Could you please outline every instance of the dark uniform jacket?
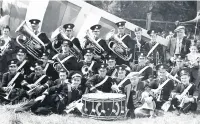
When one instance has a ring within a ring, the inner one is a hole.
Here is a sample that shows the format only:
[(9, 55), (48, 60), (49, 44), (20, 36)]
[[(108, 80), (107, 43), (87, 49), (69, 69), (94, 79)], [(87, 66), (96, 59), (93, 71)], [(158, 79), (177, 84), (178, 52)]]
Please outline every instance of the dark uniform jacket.
[[(136, 41), (135, 41), (130, 37), (132, 36), (126, 35), (125, 35), (121, 37), (122, 42), (130, 49), (129, 54), (132, 53), (132, 58), (130, 60), (131, 62), (135, 53), (135, 47)], [(116, 60), (116, 64), (119, 65), (124, 64), (129, 65), (129, 62), (124, 61), (124, 60), (117, 56)], [(111, 40), (113, 40), (112, 38)]]
[[(96, 54), (102, 57), (103, 60), (104, 58), (105, 57), (101, 54), (110, 54), (111, 52), (111, 50), (109, 49), (107, 44), (105, 40), (103, 39), (97, 39), (96, 42), (97, 40), (96, 44), (97, 42), (104, 50), (103, 52), (102, 49), (100, 53), (96, 51), (95, 52)], [(85, 44), (84, 48), (88, 48), (88, 46), (90, 43), (91, 42), (87, 40)]]
[[(167, 101), (168, 100), (172, 90), (174, 89), (174, 84), (172, 80), (168, 81), (168, 82), (163, 88), (161, 91), (161, 101)], [(165, 80), (157, 78), (155, 79), (149, 83), (151, 89), (157, 89), (160, 83), (161, 85)]]
[[(174, 92), (182, 94), (181, 93), (190, 85), (179, 84), (175, 87)], [(198, 90), (197, 92), (195, 84), (191, 83), (194, 84), (192, 86), (188, 91), (186, 95), (193, 96), (198, 96)]]
[(17, 71), (21, 71), (24, 70), (24, 74), (22, 74), (27, 76), (30, 75), (31, 71), (32, 72), (30, 68), (32, 65), (30, 62), (31, 61), (26, 60), (22, 61), (23, 62), (19, 61), (17, 63), (18, 68), (24, 61), (26, 61), (26, 63)]
[[(27, 80), (28, 84), (33, 84), (42, 76), (44, 75), (41, 75), (39, 76), (34, 73), (36, 72), (32, 72), (29, 76), (26, 77), (26, 82)], [(48, 79), (49, 80), (48, 76), (46, 76), (38, 83), (42, 85), (46, 83), (47, 83)]]
[(78, 64), (80, 72), (84, 66), (88, 66), (88, 69), (92, 63), (92, 61), (94, 61), (94, 65), (92, 66), (92, 70), (93, 74), (97, 74), (98, 72), (99, 65), (96, 61), (92, 60), (91, 62), (86, 62), (83, 60), (81, 60)]
[[(108, 78), (101, 86), (97, 87), (93, 90), (91, 91), (94, 92), (97, 90), (104, 92), (111, 92), (111, 88), (113, 80), (111, 79), (113, 78), (108, 77)], [(86, 83), (86, 85), (89, 89), (96, 85), (97, 84), (104, 80), (105, 76), (104, 78), (98, 76), (100, 75), (97, 74), (93, 76), (89, 79), (88, 80)]]
[[(134, 57), (133, 59), (135, 60), (135, 64), (139, 63), (138, 62), (138, 56), (141, 51), (143, 53), (148, 54), (149, 50), (150, 52), (150, 47), (149, 42), (145, 41), (143, 38), (143, 36), (140, 42), (139, 40), (139, 42), (141, 45), (140, 52), (139, 50), (138, 46), (137, 48), (136, 46)], [(134, 40), (136, 42), (137, 42), (135, 38)]]
[[(59, 78), (59, 75), (58, 72), (54, 69), (53, 64), (50, 63), (47, 63), (45, 66), (43, 65), (43, 69), (45, 69), (47, 67), (47, 69), (46, 69), (46, 74), (47, 76), (51, 77), (52, 81), (56, 80), (57, 79)], [(48, 66), (48, 67), (47, 66)]]
[[(151, 67), (147, 68), (144, 72), (143, 70), (142, 76), (145, 76), (141, 79), (143, 80), (147, 80), (147, 79), (152, 77), (153, 75), (153, 69)], [(143, 65), (135, 64), (133, 68), (132, 67), (132, 71), (137, 72), (138, 72), (146, 66), (147, 65)]]
[[(66, 68), (67, 69), (69, 70), (67, 71), (75, 70), (79, 71), (77, 70), (79, 69), (77, 65), (78, 65), (77, 58), (73, 56), (72, 57), (65, 61), (63, 64)], [(65, 58), (69, 56), (70, 55), (62, 54), (64, 53), (60, 53), (59, 55), (58, 53), (58, 57), (60, 60), (61, 61)]]
[(42, 32), (41, 32), (37, 34), (38, 38), (45, 44), (46, 51), (44, 52), (48, 52), (50, 57), (53, 57), (56, 53), (56, 51), (52, 48), (52, 44), (48, 37), (47, 37), (46, 33)]
[(113, 72), (115, 71), (115, 67), (111, 68), (108, 68), (107, 73), (108, 76), (112, 76)]
[[(57, 37), (58, 42), (56, 43), (58, 44), (54, 44), (55, 49), (56, 48), (59, 48), (63, 42), (64, 38), (62, 37), (60, 33), (59, 33)], [(79, 39), (77, 38), (73, 38), (73, 36), (71, 41), (81, 52), (82, 50)]]
[[(3, 87), (7, 87), (8, 84), (16, 74), (17, 73), (13, 74), (9, 73), (11, 72), (7, 72), (3, 74), (2, 82), (1, 86)], [(21, 73), (14, 82), (13, 84), (15, 84), (15, 88), (21, 88), (21, 83), (24, 79), (24, 77)]]

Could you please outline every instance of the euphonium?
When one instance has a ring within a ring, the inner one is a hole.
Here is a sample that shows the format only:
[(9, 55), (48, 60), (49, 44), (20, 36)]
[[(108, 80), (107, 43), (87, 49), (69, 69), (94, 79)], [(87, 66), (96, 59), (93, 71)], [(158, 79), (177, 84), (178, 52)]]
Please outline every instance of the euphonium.
[[(70, 53), (74, 55), (78, 60), (81, 60), (82, 58), (82, 54), (81, 50), (76, 47), (77, 46), (73, 44), (73, 47), (70, 48)], [(61, 52), (61, 47), (55, 48), (55, 43), (58, 42), (57, 36), (59, 35), (57, 35), (53, 38), (52, 45), (53, 49), (59, 53)], [(61, 27), (60, 26), (59, 31), (63, 39), (65, 39), (71, 41), (71, 39), (67, 36), (66, 35), (63, 30), (65, 30)]]
[(33, 56), (34, 58), (39, 59), (40, 59), (42, 55), (45, 50), (45, 45), (34, 33), (28, 26), (26, 22), (27, 21), (23, 21), (20, 25), (16, 30), (15, 32), (17, 32), (21, 34), (25, 37), (25, 40), (20, 40), (20, 36), (21, 35), (17, 36), (16, 40), (18, 44), (27, 50), (29, 54)]
[(85, 38), (88, 39), (88, 40), (93, 48), (94, 48), (95, 52), (99, 53), (100, 55), (103, 51), (104, 53), (104, 50), (96, 41), (94, 37), (89, 31), (88, 29), (86, 32), (86, 34)]
[[(114, 40), (109, 41), (108, 45), (109, 49), (110, 49), (118, 56), (125, 61), (129, 61), (132, 57), (132, 54), (129, 54), (130, 49), (123, 43), (124, 42), (120, 40), (122, 39), (120, 39), (114, 34), (114, 30), (111, 31), (112, 34), (109, 34)], [(123, 52), (120, 52), (116, 50), (118, 48), (123, 50)]]

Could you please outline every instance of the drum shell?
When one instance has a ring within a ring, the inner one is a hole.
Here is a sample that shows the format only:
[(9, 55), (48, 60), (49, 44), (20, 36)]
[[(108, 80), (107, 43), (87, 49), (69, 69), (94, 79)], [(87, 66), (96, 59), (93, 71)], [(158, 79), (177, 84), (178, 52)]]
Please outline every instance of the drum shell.
[[(126, 99), (125, 95), (119, 94), (122, 95), (117, 98), (107, 97), (108, 96), (112, 96), (113, 93), (106, 93), (101, 95), (104, 97), (100, 98), (93, 98), (87, 97), (87, 93), (85, 96), (84, 95), (82, 101), (84, 105), (83, 108), (83, 116), (87, 116), (92, 118), (104, 120), (108, 120), (121, 119), (125, 117), (126, 107), (125, 108), (126, 103)], [(95, 93), (92, 95), (96, 95)], [(102, 111), (103, 110), (105, 111)]]

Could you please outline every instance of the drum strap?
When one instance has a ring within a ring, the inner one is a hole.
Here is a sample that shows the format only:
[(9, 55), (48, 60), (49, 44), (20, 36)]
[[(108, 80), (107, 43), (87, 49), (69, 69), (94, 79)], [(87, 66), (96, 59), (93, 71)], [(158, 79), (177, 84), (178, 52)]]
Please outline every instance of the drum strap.
[(45, 75), (43, 75), (33, 84), (37, 85), (47, 76)]
[(61, 63), (64, 63), (65, 62), (72, 57), (74, 56), (72, 55), (70, 55), (68, 56), (61, 61)]
[(27, 60), (24, 60), (21, 65), (17, 68), (17, 72), (18, 71), (26, 64)]
[(90, 90), (93, 90), (98, 87), (102, 85), (107, 81), (108, 77), (107, 75), (102, 81), (94, 86), (95, 87), (90, 88)]

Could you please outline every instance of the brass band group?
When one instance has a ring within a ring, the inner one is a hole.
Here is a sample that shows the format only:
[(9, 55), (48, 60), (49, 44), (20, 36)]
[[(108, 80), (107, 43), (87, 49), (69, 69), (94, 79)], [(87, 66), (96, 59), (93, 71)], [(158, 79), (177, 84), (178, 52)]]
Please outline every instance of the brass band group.
[(0, 99), (0, 104), (15, 104), (27, 101), (19, 107), (14, 110), (17, 113), (29, 111), (39, 115), (47, 115), (52, 113), (61, 114), (66, 114), (71, 113), (99, 119), (113, 119), (147, 117), (154, 117), (160, 115), (157, 113), (169, 111), (174, 112), (178, 115), (183, 113), (194, 112), (197, 110), (197, 104), (200, 97), (199, 85), (200, 79), (200, 71), (199, 67), (200, 55), (196, 41), (188, 39), (185, 31), (185, 27), (180, 25), (176, 27), (173, 34), (166, 37), (168, 41), (168, 46), (163, 46), (157, 42), (158, 32), (155, 30), (148, 30), (147, 33), (151, 39), (144, 38), (143, 34), (144, 32), (142, 28), (138, 27), (134, 29), (134, 37), (126, 33), (126, 21), (116, 22), (116, 28), (112, 30), (106, 35), (104, 40), (100, 36), (102, 26), (98, 24), (89, 27), (85, 35), (84, 40), (80, 40), (73, 35), (74, 24), (70, 23), (65, 24), (59, 27), (59, 34), (52, 38), (47, 37), (46, 33), (39, 31), (40, 20), (36, 19), (31, 20), (22, 22), (15, 31), (18, 35), (15, 39), (9, 35), (10, 27), (8, 26), (3, 27), (0, 39), (1, 50), (0, 65), (1, 78)]

